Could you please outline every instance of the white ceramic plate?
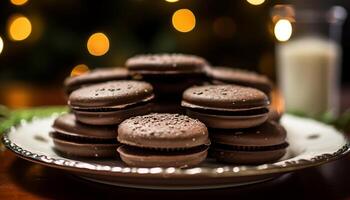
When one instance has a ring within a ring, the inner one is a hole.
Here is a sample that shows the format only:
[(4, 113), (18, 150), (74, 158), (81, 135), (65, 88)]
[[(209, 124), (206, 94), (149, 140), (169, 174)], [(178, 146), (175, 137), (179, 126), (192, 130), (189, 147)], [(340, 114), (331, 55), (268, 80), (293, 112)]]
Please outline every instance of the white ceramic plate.
[(305, 168), (319, 165), (337, 159), (349, 152), (349, 146), (346, 138), (342, 133), (329, 126), (310, 119), (297, 117), (289, 115), (284, 115), (281, 121), (287, 131), (288, 135), (287, 139), (290, 145), (287, 150), (287, 154), (278, 162), (254, 166), (230, 165), (218, 163), (211, 159), (207, 159), (204, 163), (197, 167), (188, 169), (168, 168), (131, 168), (126, 166), (118, 159), (90, 160), (92, 159), (68, 159), (57, 154), (53, 149), (53, 143), (49, 135), (53, 121), (56, 116), (40, 119), (34, 119), (29, 122), (24, 121), (18, 126), (13, 128), (4, 135), (3, 139), (4, 145), (19, 156), (30, 161), (49, 166), (62, 169), (86, 179), (102, 183), (131, 187), (159, 189), (197, 189), (214, 188), (243, 185), (265, 181), (285, 173)]

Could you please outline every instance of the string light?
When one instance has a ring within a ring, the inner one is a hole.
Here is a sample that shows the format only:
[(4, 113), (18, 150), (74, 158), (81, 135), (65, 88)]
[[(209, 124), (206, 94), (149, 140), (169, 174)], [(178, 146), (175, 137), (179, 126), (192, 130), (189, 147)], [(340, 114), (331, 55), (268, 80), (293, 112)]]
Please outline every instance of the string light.
[(164, 0), (167, 2), (171, 3), (178, 2), (180, 0)]
[(101, 56), (107, 53), (109, 49), (109, 40), (107, 36), (103, 33), (99, 32), (100, 33), (95, 33), (89, 37), (87, 44), (87, 48), (90, 54), (96, 56)]
[(11, 3), (17, 6), (20, 6), (25, 4), (29, 1), (27, 0), (10, 0)]
[(191, 10), (187, 9), (179, 9), (173, 14), (172, 19), (172, 23), (175, 29), (180, 32), (188, 32), (194, 29), (194, 28), (196, 24), (196, 20), (195, 16)]
[(3, 40), (0, 36), (0, 55), (2, 53), (3, 47), (4, 45)]
[(247, 2), (253, 5), (260, 5), (264, 3), (266, 1), (264, 0), (247, 0)]
[(72, 70), (70, 76), (73, 77), (78, 76), (82, 74), (86, 73), (90, 71), (88, 66), (84, 64), (79, 64), (75, 66)]
[(292, 26), (290, 21), (286, 19), (280, 19), (280, 21), (279, 19), (275, 25), (274, 30), (274, 32), (275, 36), (278, 41), (283, 41), (281, 42), (287, 41), (289, 40), (292, 34)]
[(27, 38), (28, 38), (32, 31), (32, 26), (30, 21), (27, 17), (19, 15), (15, 15), (15, 16), (10, 17), (8, 25), (8, 33), (11, 39), (15, 41), (21, 41), (26, 39)]

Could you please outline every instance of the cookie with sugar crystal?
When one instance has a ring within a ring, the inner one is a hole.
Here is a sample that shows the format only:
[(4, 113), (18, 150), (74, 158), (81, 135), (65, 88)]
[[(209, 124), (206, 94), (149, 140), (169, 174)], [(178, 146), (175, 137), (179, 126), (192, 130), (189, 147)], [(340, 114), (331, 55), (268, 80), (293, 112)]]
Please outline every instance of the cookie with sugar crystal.
[(244, 86), (251, 87), (258, 89), (264, 92), (265, 94), (270, 95), (271, 92), (273, 88), (273, 83), (269, 80), (267, 76), (259, 74), (256, 73), (251, 71), (233, 68), (225, 67), (208, 67), (206, 71), (208, 75), (212, 80), (213, 84), (235, 84)]
[(286, 152), (288, 145), (286, 141), (286, 130), (279, 123), (272, 121), (268, 121), (261, 125), (253, 128), (236, 130), (232, 129), (210, 129), (210, 133), (212, 142), (211, 151), (213, 156), (219, 161), (238, 164), (261, 164), (276, 161), (282, 157)]
[(150, 103), (154, 97), (153, 88), (149, 83), (138, 81), (124, 80), (122, 81), (114, 81), (103, 83), (101, 83), (78, 89), (70, 94), (68, 103), (77, 120), (83, 123), (94, 125), (110, 125), (117, 124), (130, 117), (149, 113), (151, 109), (151, 105)]
[(235, 85), (207, 85), (205, 86), (195, 86), (188, 89), (183, 93), (182, 106), (186, 108), (187, 115), (194, 118), (198, 119), (204, 123), (209, 127), (214, 128), (230, 129), (247, 128), (257, 126), (267, 121), (269, 109), (268, 111), (269, 102), (268, 97), (263, 92), (253, 88), (246, 87)]
[(78, 76), (70, 77), (66, 78), (65, 82), (64, 80), (64, 85), (66, 94), (69, 94), (75, 90), (76, 90), (82, 87), (87, 86), (98, 83), (117, 80), (126, 80), (131, 78), (131, 77), (127, 68), (121, 67), (115, 67), (111, 68), (99, 68), (83, 74)]
[(116, 126), (96, 126), (83, 124), (77, 121), (76, 120), (74, 114), (64, 114), (56, 118), (54, 122), (52, 127), (55, 131), (50, 134), (53, 139), (54, 145), (55, 150), (65, 155), (75, 157), (112, 157), (117, 156), (117, 152), (115, 150), (120, 144), (115, 137), (117, 137)]
[(194, 85), (200, 85), (207, 80), (204, 68), (208, 65), (208, 62), (203, 58), (194, 55), (178, 54), (148, 54), (146, 55), (138, 55), (130, 58), (126, 61), (126, 65), (134, 79), (145, 80), (153, 85), (157, 99), (170, 100), (176, 99), (176, 101), (180, 101), (181, 99), (182, 92), (187, 88)]
[(118, 141), (124, 145), (118, 148), (118, 151), (123, 161), (130, 166), (147, 167), (187, 167), (196, 165), (203, 161), (206, 158), (208, 146), (210, 142), (208, 136), (208, 131), (205, 125), (199, 121), (184, 115), (161, 113), (153, 113), (148, 115), (132, 117), (132, 118), (126, 120), (119, 125), (118, 132)]
[(146, 74), (161, 74), (168, 73), (166, 74), (176, 73), (174, 74), (183, 73), (191, 73), (198, 72), (202, 73), (204, 69), (204, 66), (208, 65), (208, 63), (205, 59), (198, 56), (193, 55), (181, 54), (147, 54), (145, 55), (137, 55), (128, 59), (126, 62), (126, 65), (129, 70), (133, 72), (137, 72), (143, 75)]

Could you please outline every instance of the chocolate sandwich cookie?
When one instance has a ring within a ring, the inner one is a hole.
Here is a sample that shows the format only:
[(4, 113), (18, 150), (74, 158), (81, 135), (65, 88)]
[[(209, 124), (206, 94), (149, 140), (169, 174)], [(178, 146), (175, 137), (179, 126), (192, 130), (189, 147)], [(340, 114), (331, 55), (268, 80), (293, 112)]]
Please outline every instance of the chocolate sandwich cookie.
[(280, 125), (273, 121), (268, 121), (261, 125), (260, 126), (248, 129), (237, 130), (229, 129), (210, 129), (210, 134), (213, 144), (211, 148), (212, 154), (218, 161), (240, 164), (260, 164), (272, 162), (278, 160), (286, 153), (286, 149), (288, 145), (286, 141), (286, 130)]
[(169, 99), (171, 100), (177, 97), (177, 100), (181, 100), (181, 95), (184, 90), (192, 85), (201, 84), (205, 78), (204, 67), (208, 65), (206, 60), (198, 56), (181, 54), (151, 54), (149, 55), (140, 55), (129, 58), (126, 62), (127, 67), (135, 79), (141, 79), (151, 83), (153, 85), (157, 98)]
[(118, 141), (124, 145), (118, 148), (118, 151), (123, 161), (129, 166), (146, 167), (187, 167), (196, 165), (203, 161), (206, 158), (208, 146), (210, 142), (208, 138), (208, 131), (205, 125), (199, 121), (184, 115), (160, 113), (154, 113), (148, 115), (133, 117), (124, 121), (119, 125), (118, 132)]
[(252, 88), (234, 85), (209, 85), (205, 86), (198, 86), (187, 89), (183, 94), (182, 106), (186, 108), (187, 114), (191, 117), (198, 119), (204, 123), (209, 127), (214, 128), (232, 129), (253, 127), (261, 124), (267, 120), (269, 109), (268, 111), (269, 102), (268, 98), (264, 93), (259, 90)]
[(65, 114), (58, 117), (54, 122), (53, 126), (54, 132), (51, 132), (51, 136), (53, 139), (54, 144), (54, 148), (59, 152), (64, 154), (64, 155), (76, 157), (112, 157), (117, 155), (115, 149), (120, 145), (116, 138), (117, 134), (116, 129), (118, 128), (115, 126), (96, 126), (88, 125), (77, 122), (73, 114)]
[(73, 91), (84, 86), (87, 86), (93, 84), (110, 81), (117, 80), (121, 80), (130, 79), (129, 71), (125, 68), (120, 67), (116, 67), (114, 68), (104, 68), (96, 69), (90, 72), (82, 74), (82, 75), (72, 77), (68, 77), (64, 82), (65, 91), (68, 95), (69, 94)]
[(145, 82), (137, 81), (115, 81), (97, 84), (81, 88), (71, 93), (68, 103), (76, 117), (77, 120), (83, 123), (94, 125), (108, 125), (117, 124), (130, 117), (149, 113), (151, 108), (150, 102), (154, 98), (153, 89), (151, 85)]
[(227, 67), (212, 67), (210, 68), (205, 68), (208, 70), (206, 70), (208, 75), (212, 80), (213, 84), (235, 84), (244, 86), (251, 87), (258, 89), (264, 92), (265, 94), (270, 95), (271, 91), (272, 91), (273, 85), (271, 81), (266, 76), (250, 71), (239, 69), (235, 69)]

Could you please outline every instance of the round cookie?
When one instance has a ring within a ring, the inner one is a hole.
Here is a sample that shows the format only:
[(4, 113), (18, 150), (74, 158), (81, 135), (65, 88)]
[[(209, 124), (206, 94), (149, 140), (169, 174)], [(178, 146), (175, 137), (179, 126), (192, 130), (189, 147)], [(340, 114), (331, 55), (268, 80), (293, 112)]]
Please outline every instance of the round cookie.
[(139, 55), (129, 58), (126, 62), (127, 67), (135, 79), (141, 79), (151, 83), (154, 87), (155, 93), (158, 99), (176, 100), (180, 101), (182, 92), (187, 88), (193, 85), (201, 84), (206, 78), (204, 71), (204, 69), (208, 64), (206, 60), (198, 56), (181, 54), (151, 54), (147, 55)]
[(234, 85), (208, 85), (204, 86), (198, 86), (187, 89), (183, 94), (182, 106), (185, 107), (189, 116), (198, 119), (204, 123), (209, 127), (214, 128), (233, 129), (244, 128), (248, 128), (260, 125), (266, 121), (268, 117), (268, 112), (269, 101), (267, 96), (262, 92), (256, 89), (252, 88)]
[(248, 129), (235, 130), (225, 129), (211, 129), (210, 131), (211, 139), (214, 144), (212, 146), (212, 154), (218, 161), (241, 164), (261, 164), (275, 161), (281, 158), (286, 153), (286, 149), (288, 145), (286, 141), (286, 130), (280, 125), (273, 121), (268, 121), (260, 126)]
[(96, 126), (88, 125), (77, 122), (73, 114), (65, 114), (58, 117), (54, 122), (53, 126), (54, 132), (51, 132), (51, 136), (53, 139), (54, 144), (54, 148), (58, 151), (64, 154), (69, 156), (82, 157), (112, 157), (117, 155), (115, 149), (120, 145), (116, 139), (117, 133), (116, 131), (117, 127), (115, 126)]
[(90, 72), (82, 74), (82, 75), (71, 77), (66, 78), (64, 82), (65, 91), (68, 95), (69, 94), (73, 91), (82, 87), (98, 83), (116, 80), (121, 80), (130, 79), (129, 71), (125, 68), (120, 67), (116, 67), (114, 68), (102, 68), (96, 69)]
[(271, 81), (265, 76), (254, 72), (240, 69), (235, 69), (227, 67), (210, 67), (212, 68), (207, 68), (207, 72), (208, 76), (212, 79), (214, 84), (235, 84), (244, 86), (251, 87), (258, 89), (264, 92), (265, 94), (270, 95), (271, 91), (272, 91), (273, 85)]
[(196, 72), (203, 73), (204, 66), (208, 65), (207, 61), (203, 58), (194, 55), (178, 54), (149, 54), (147, 55), (139, 55), (129, 58), (126, 62), (126, 67), (133, 72), (137, 72), (143, 75), (146, 74), (156, 74), (163, 73), (168, 74), (191, 73)]
[(76, 117), (77, 120), (83, 123), (94, 125), (108, 125), (117, 124), (130, 117), (149, 113), (151, 108), (150, 102), (154, 98), (153, 89), (151, 85), (145, 82), (123, 80), (125, 81), (114, 81), (92, 85), (78, 89), (71, 93), (68, 103)]
[(210, 142), (208, 136), (208, 131), (205, 125), (199, 121), (183, 115), (162, 113), (154, 113), (148, 115), (133, 117), (124, 121), (119, 125), (118, 132), (118, 141), (124, 145), (118, 148), (118, 151), (123, 161), (130, 166), (147, 167), (187, 167), (196, 165), (203, 161), (206, 158), (208, 146)]

